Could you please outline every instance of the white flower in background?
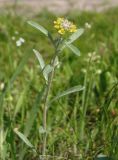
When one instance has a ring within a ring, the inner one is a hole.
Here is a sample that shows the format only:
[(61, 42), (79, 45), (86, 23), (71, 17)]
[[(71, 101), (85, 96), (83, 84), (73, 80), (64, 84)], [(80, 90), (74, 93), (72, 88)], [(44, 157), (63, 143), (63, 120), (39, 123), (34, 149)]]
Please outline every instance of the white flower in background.
[(84, 60), (87, 62), (91, 61), (94, 62), (94, 61), (98, 63), (100, 62), (100, 57), (101, 59), (100, 55), (98, 55), (95, 51), (91, 53), (88, 53), (88, 57)]
[(97, 157), (97, 158), (102, 159), (108, 159), (108, 156), (103, 154), (99, 154)]
[(101, 74), (102, 72), (102, 70), (98, 69), (96, 72), (96, 74)]
[(19, 40), (23, 43), (26, 41), (21, 37)]
[(21, 41), (19, 40), (16, 41), (16, 46), (19, 47), (22, 45)]
[(13, 41), (16, 39), (14, 35), (12, 38)]
[(84, 73), (88, 72), (87, 71), (84, 67), (81, 71)]
[(15, 34), (18, 35), (20, 33), (17, 31), (15, 31)]
[(90, 57), (92, 57), (92, 53), (88, 53), (88, 57), (92, 58)]
[(0, 90), (3, 90), (5, 86), (6, 85), (2, 82), (0, 85)]
[(90, 29), (91, 29), (91, 23), (90, 25), (87, 21), (85, 24), (85, 28)]
[(25, 41), (21, 36), (16, 42), (16, 46), (19, 47), (24, 43), (25, 43)]

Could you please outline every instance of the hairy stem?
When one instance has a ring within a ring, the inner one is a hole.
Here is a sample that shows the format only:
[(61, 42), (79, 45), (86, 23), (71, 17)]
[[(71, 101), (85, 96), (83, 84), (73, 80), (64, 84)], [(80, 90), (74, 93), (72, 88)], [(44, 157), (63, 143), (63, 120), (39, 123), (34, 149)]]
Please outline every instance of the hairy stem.
[(51, 62), (53, 69), (49, 75), (48, 82), (46, 89), (46, 92), (44, 100), (44, 104), (43, 117), (43, 126), (45, 131), (43, 139), (43, 156), (47, 155), (46, 154), (46, 150), (47, 140), (47, 118), (48, 104), (48, 99), (50, 91), (52, 85), (52, 81), (54, 76), (55, 66), (55, 60), (57, 55), (56, 51), (55, 54), (52, 60), (52, 64)]

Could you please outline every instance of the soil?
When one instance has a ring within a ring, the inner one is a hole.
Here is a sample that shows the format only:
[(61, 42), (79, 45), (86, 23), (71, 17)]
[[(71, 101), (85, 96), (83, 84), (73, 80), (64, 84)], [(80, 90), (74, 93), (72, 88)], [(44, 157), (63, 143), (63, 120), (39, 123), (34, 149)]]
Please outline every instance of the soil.
[(27, 8), (28, 11), (33, 13), (38, 12), (45, 8), (46, 8), (50, 11), (61, 14), (62, 12), (62, 14), (74, 9), (79, 10), (91, 10), (98, 11), (98, 12), (106, 9), (110, 7), (117, 6), (118, 6), (118, 0), (0, 0), (0, 7), (2, 8), (6, 8), (6, 6), (13, 5), (17, 2), (17, 6), (20, 6), (20, 8)]

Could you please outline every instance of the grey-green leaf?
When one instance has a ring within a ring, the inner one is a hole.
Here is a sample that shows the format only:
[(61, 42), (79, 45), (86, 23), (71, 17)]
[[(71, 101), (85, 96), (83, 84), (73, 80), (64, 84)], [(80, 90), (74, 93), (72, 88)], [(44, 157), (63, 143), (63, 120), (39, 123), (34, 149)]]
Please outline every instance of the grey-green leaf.
[(37, 22), (28, 21), (28, 25), (29, 24), (35, 28), (41, 31), (44, 35), (48, 36), (48, 31), (42, 26), (36, 23)]
[(59, 59), (57, 55), (54, 62), (54, 67), (59, 66), (60, 62), (59, 63)]
[(22, 139), (25, 144), (31, 148), (35, 148), (34, 147), (24, 134), (23, 134), (16, 129), (14, 129), (14, 132)]
[(42, 56), (37, 50), (33, 49), (33, 51), (37, 58), (41, 67), (42, 70), (45, 66), (45, 63)]
[(80, 52), (78, 48), (71, 44), (66, 44), (66, 45), (75, 55), (80, 56)]
[(69, 37), (68, 41), (66, 41), (67, 44), (71, 44), (72, 43), (82, 35), (84, 31), (84, 29), (80, 28), (82, 29), (79, 29)]
[(49, 74), (53, 69), (53, 67), (49, 65), (46, 65), (43, 71), (43, 74), (46, 81), (48, 81), (48, 78)]
[(39, 129), (39, 133), (42, 134), (46, 133), (46, 131), (43, 126), (40, 126)]
[(99, 154), (95, 160), (110, 160), (110, 159), (107, 155)]
[(84, 87), (79, 85), (77, 86), (75, 86), (67, 90), (60, 93), (55, 97), (51, 100), (51, 103), (56, 100), (62, 97), (72, 93), (77, 92), (84, 90)]
[(60, 49), (61, 52), (66, 46), (67, 48), (67, 45), (69, 45), (75, 41), (77, 39), (83, 34), (84, 30), (82, 27), (81, 29), (79, 29), (69, 37), (67, 41), (64, 41), (64, 42), (61, 48)]

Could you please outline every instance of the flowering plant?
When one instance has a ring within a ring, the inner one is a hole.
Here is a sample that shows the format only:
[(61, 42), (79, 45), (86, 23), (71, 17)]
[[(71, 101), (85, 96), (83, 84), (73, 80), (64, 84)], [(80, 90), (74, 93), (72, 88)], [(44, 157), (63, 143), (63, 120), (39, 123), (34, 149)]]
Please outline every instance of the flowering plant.
[(57, 18), (56, 22), (55, 20), (54, 22), (54, 26), (57, 30), (58, 28), (58, 33), (62, 35), (66, 33), (67, 32), (73, 33), (77, 31), (77, 29), (76, 25), (75, 25), (71, 22), (66, 19), (62, 18)]
[[(40, 133), (43, 134), (43, 143), (42, 154), (43, 158), (46, 154), (47, 144), (48, 133), (47, 130), (47, 116), (48, 110), (53, 101), (54, 101), (62, 97), (72, 93), (75, 92), (81, 91), (85, 88), (81, 85), (75, 86), (65, 91), (63, 91), (60, 93), (55, 97), (50, 100), (49, 96), (53, 82), (54, 72), (58, 65), (58, 57), (61, 52), (66, 48), (69, 48), (72, 52), (78, 56), (80, 56), (80, 52), (78, 48), (73, 45), (72, 43), (82, 35), (84, 31), (84, 29), (77, 29), (76, 25), (68, 20), (63, 18), (57, 18), (56, 22), (55, 20), (54, 23), (54, 28), (56, 28), (58, 32), (58, 36), (55, 38), (53, 38), (52, 34), (42, 26), (34, 22), (30, 21), (28, 21), (28, 25), (29, 24), (40, 31), (41, 32), (47, 37), (48, 37), (51, 42), (54, 49), (54, 54), (49, 64), (46, 64), (41, 54), (35, 49), (33, 49), (33, 51), (37, 58), (39, 62), (40, 67), (42, 71), (45, 81), (46, 82), (44, 87), (45, 91), (44, 98), (43, 117), (43, 126), (40, 127)], [(21, 133), (15, 130), (16, 133), (24, 140), (24, 139), (26, 140), (25, 143), (28, 142), (28, 146), (33, 146), (25, 139), (27, 138), (22, 138), (23, 136)]]

